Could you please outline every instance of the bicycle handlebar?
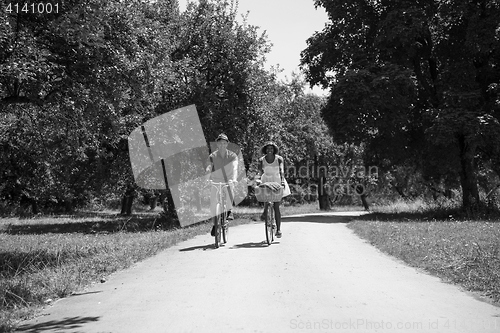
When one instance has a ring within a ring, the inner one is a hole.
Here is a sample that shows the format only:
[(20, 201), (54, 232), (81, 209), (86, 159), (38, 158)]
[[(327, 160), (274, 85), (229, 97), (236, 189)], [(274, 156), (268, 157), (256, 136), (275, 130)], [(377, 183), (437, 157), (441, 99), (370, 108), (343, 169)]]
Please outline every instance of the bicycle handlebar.
[[(267, 188), (271, 188), (265, 184), (267, 183), (261, 183), (257, 185), (254, 187)], [(281, 188), (285, 188), (286, 187), (285, 184), (281, 184), (280, 186)]]
[(230, 185), (229, 181), (228, 183), (224, 182), (215, 182), (211, 181), (209, 182), (213, 185)]

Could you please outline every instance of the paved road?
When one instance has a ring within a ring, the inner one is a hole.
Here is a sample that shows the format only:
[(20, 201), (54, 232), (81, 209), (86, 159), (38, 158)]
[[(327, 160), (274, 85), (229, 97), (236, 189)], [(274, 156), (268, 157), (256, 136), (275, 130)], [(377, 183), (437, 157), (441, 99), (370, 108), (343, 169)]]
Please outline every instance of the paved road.
[(409, 267), (383, 254), (354, 235), (346, 226), (350, 213), (288, 217), (283, 224), (283, 237), (269, 247), (263, 243), (265, 236), (262, 222), (230, 228), (229, 244), (218, 249), (213, 249), (211, 235), (202, 235), (171, 248), (124, 271), (112, 275), (106, 283), (96, 285), (82, 293), (59, 301), (47, 309), (41, 317), (24, 323), (20, 331), (37, 332), (261, 332), (462, 332), (500, 333), (500, 308), (485, 303), (436, 278)]

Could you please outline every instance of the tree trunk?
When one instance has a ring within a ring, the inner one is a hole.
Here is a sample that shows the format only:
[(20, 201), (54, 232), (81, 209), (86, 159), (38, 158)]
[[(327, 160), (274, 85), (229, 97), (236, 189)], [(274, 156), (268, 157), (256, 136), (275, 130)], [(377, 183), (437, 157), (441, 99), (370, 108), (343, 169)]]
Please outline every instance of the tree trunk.
[(327, 180), (325, 176), (321, 176), (319, 179), (318, 193), (318, 197), (319, 205), (320, 210), (330, 210), (329, 193), (328, 194)]
[(404, 194), (403, 189), (402, 189), (398, 186), (394, 186), (394, 188), (397, 192), (403, 199), (407, 199), (407, 196)]
[(366, 194), (361, 194), (360, 197), (361, 200), (363, 205), (364, 209), (368, 211), (369, 209), (369, 205), (366, 199)]
[(330, 203), (328, 195), (323, 195), (319, 197), (319, 204), (320, 210), (331, 210)]
[(70, 214), (74, 212), (74, 207), (73, 200), (71, 198), (67, 198), (65, 199), (64, 200), (64, 205), (65, 213)]
[(31, 205), (32, 207), (32, 212), (33, 214), (37, 214), (39, 213), (38, 204), (36, 199), (32, 199)]
[(164, 205), (163, 205), (165, 213), (170, 212), (172, 213), (175, 212), (175, 206), (170, 189), (167, 189), (165, 192), (163, 201)]
[(37, 213), (38, 215), (39, 211), (37, 200), (29, 195), (21, 194), (20, 200), (19, 201), (19, 205), (22, 206), (31, 206), (31, 213), (36, 215)]
[(467, 141), (466, 136), (462, 134), (458, 136), (458, 141), (460, 152), (460, 159), (461, 163), (460, 178), (462, 190), (463, 204), (463, 208), (468, 211), (474, 210), (479, 203), (479, 194), (477, 182), (477, 177), (474, 164), (474, 156), (476, 152), (476, 145)]
[(130, 216), (131, 214), (134, 197), (135, 192), (133, 186), (128, 186), (128, 187), (122, 199), (121, 210), (121, 215), (125, 215)]
[(168, 221), (168, 225), (172, 227), (180, 227), (180, 222), (178, 218), (177, 213), (175, 209), (175, 204), (173, 199), (172, 194), (170, 189), (166, 189), (168, 190), (163, 191), (162, 201), (163, 205), (164, 213)]
[(150, 210), (154, 210), (156, 208), (158, 201), (158, 197), (157, 193), (153, 192), (152, 196), (149, 199)]

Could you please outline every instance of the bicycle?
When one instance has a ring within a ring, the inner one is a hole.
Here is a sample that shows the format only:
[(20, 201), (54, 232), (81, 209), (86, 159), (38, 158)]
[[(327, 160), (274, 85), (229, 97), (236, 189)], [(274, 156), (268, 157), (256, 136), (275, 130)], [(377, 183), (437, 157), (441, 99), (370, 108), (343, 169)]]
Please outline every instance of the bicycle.
[(266, 207), (265, 212), (265, 225), (266, 241), (268, 245), (271, 245), (274, 240), (274, 231), (276, 228), (276, 223), (274, 213), (274, 203), (282, 199), (283, 193), (283, 187), (280, 187), (278, 191), (274, 191), (265, 184), (260, 184), (258, 187), (258, 191), (256, 191), (256, 197), (259, 202), (264, 202)]
[(228, 226), (226, 212), (226, 191), (223, 191), (224, 188), (229, 187), (229, 183), (222, 182), (218, 183), (211, 181), (212, 186), (216, 187), (217, 193), (217, 199), (215, 219), (215, 248), (219, 248), (221, 241), (221, 236), (224, 244), (226, 244), (228, 239)]

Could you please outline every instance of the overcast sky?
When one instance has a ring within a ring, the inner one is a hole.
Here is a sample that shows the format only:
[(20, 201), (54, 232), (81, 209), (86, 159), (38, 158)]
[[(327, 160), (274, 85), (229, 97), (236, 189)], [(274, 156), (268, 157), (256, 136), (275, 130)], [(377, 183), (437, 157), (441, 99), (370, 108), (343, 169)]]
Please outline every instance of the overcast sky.
[[(267, 68), (273, 65), (279, 64), (284, 70), (279, 79), (284, 80), (291, 77), (292, 71), (299, 72), (300, 52), (306, 48), (306, 39), (313, 35), (315, 31), (321, 31), (327, 21), (327, 15), (322, 7), (315, 9), (313, 0), (239, 0), (239, 13), (243, 14), (249, 11), (248, 19), (248, 23), (260, 27), (262, 31), (266, 30), (268, 38), (273, 45), (271, 51), (267, 56)], [(188, 0), (178, 0), (182, 12), (185, 8)], [(319, 94), (327, 94), (318, 87), (312, 91)]]

